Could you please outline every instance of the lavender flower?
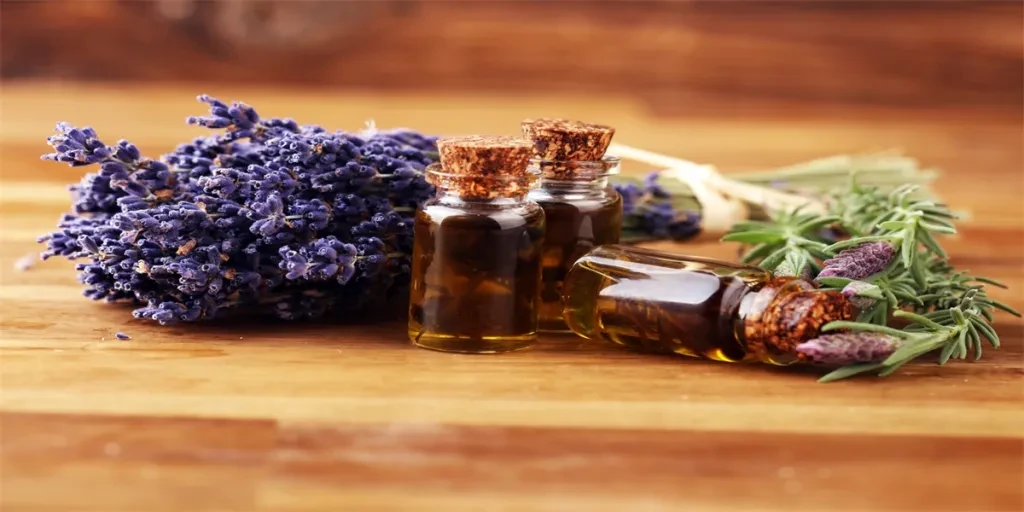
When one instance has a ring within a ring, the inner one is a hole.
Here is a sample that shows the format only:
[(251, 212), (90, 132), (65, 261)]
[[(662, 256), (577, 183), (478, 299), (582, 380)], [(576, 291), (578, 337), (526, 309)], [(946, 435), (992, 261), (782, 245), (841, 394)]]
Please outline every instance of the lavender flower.
[(646, 175), (643, 182), (644, 184), (644, 193), (658, 199), (667, 199), (671, 197), (671, 194), (659, 183), (660, 172), (655, 171)]
[(61, 122), (55, 127), (58, 134), (48, 137), (47, 143), (54, 149), (53, 153), (43, 155), (42, 159), (68, 163), (71, 166), (82, 166), (101, 162), (110, 156), (111, 150), (103, 142), (98, 139), (95, 131), (90, 127), (79, 129), (74, 127), (68, 123)]
[(847, 332), (845, 333), (823, 334), (816, 338), (800, 344), (796, 348), (797, 352), (810, 362), (830, 366), (839, 366), (856, 363), (880, 362), (884, 360), (898, 348), (901, 342), (899, 338), (885, 334), (868, 332)]
[(882, 241), (868, 242), (843, 250), (835, 257), (824, 262), (824, 267), (817, 277), (839, 277), (859, 280), (882, 271), (892, 260), (894, 256), (894, 248), (890, 243)]
[(117, 332), (115, 335), (116, 338), (120, 340), (131, 340), (131, 336), (122, 332)]

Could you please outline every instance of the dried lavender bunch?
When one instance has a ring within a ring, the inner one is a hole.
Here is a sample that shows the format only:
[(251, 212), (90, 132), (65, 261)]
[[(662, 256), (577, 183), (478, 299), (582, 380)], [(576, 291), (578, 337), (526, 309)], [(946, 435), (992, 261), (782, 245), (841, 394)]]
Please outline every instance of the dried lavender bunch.
[(227, 104), (206, 96), (198, 97), (210, 106), (209, 116), (189, 117), (187, 122), (222, 131), (181, 145), (158, 160), (144, 158), (138, 148), (126, 141), (106, 146), (91, 128), (77, 129), (63, 122), (48, 141), (55, 151), (42, 157), (74, 166), (99, 165), (99, 171), (87, 174), (79, 185), (72, 186), (74, 213), (63, 216), (56, 231), (40, 238), (47, 246), (42, 258), (58, 256), (85, 261), (76, 266), (87, 298), (138, 303), (133, 315), (166, 323), (214, 318), (229, 310), (255, 312), (266, 311), (285, 319), (307, 318), (381, 302), (404, 285), (408, 277), (413, 213), (434, 192), (423, 176), (424, 168), (437, 159), (433, 138), (406, 132), (361, 137), (343, 132), (330, 133), (318, 126), (301, 126), (291, 119), (263, 119), (246, 103)]
[(667, 186), (660, 181), (660, 172), (651, 172), (639, 183), (624, 181), (613, 185), (623, 199), (623, 242), (628, 243), (662, 239), (681, 241), (694, 237), (700, 233), (700, 215), (696, 210), (686, 208), (679, 196), (670, 190), (671, 185)]
[[(822, 364), (846, 365), (823, 377), (823, 381), (836, 380), (864, 372), (878, 371), (880, 375), (889, 375), (904, 364), (932, 350), (940, 350), (940, 364), (952, 357), (965, 358), (970, 350), (980, 357), (983, 338), (997, 347), (1000, 340), (990, 325), (995, 308), (1020, 317), (1016, 311), (986, 295), (986, 285), (1003, 286), (995, 281), (954, 269), (939, 242), (940, 236), (955, 233), (954, 215), (943, 205), (917, 197), (917, 186), (898, 186), (889, 193), (852, 183), (849, 187), (832, 192), (828, 216), (795, 212), (776, 214), (770, 221), (738, 223), (722, 240), (742, 242), (749, 247), (743, 259), (772, 271), (811, 276), (825, 288), (840, 290), (861, 310), (857, 322), (833, 322), (825, 330), (847, 330), (862, 334), (839, 333), (822, 336), (798, 349), (806, 359)], [(826, 246), (822, 227), (847, 234), (847, 239)], [(886, 326), (894, 316), (910, 320), (910, 325), (900, 331)]]

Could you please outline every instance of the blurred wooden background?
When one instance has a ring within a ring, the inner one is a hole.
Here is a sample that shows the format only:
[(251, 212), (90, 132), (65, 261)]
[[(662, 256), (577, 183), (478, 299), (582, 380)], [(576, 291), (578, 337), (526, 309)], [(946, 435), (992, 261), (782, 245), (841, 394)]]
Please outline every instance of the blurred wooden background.
[(864, 110), (893, 108), (934, 113), (968, 110), (998, 117), (1021, 118), (1024, 81), (1024, 50), (1022, 44), (1023, 3), (1014, 1), (907, 2), (783, 1), (576, 2), (528, 0), (487, 2), (437, 1), (54, 0), (2, 3), (2, 74), (6, 79), (53, 78), (72, 80), (287, 84), (375, 90), (620, 93), (637, 97), (662, 114), (769, 115), (780, 112), (820, 116), (855, 115)]

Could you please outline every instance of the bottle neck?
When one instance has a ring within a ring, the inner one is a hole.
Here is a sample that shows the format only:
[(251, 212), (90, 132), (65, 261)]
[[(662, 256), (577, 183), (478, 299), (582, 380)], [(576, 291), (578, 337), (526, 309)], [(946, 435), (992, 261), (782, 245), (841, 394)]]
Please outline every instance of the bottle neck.
[(540, 179), (539, 188), (544, 190), (552, 194), (581, 194), (601, 192), (607, 188), (609, 181), (607, 176), (595, 178), (562, 178), (556, 179), (544, 177)]
[(441, 201), (457, 201), (463, 203), (498, 204), (506, 203), (515, 204), (521, 204), (525, 199), (526, 195), (535, 185), (539, 176), (537, 172), (529, 171), (525, 173), (509, 174), (455, 174), (446, 172), (439, 164), (432, 164), (426, 168), (426, 178), (428, 182), (436, 187), (436, 200)]
[(435, 203), (451, 206), (470, 205), (475, 207), (498, 208), (520, 206), (527, 202), (527, 194), (504, 195), (492, 197), (464, 194), (462, 190), (457, 189), (437, 187), (435, 195)]

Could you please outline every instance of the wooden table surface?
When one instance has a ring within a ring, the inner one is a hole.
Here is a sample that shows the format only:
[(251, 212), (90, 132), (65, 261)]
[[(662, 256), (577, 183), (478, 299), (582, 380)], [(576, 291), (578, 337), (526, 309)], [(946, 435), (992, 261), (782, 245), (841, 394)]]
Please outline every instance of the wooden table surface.
[[(129, 308), (85, 301), (68, 262), (47, 261), (24, 273), (13, 270), (15, 261), (40, 249), (34, 242), (69, 205), (63, 186), (77, 179), (81, 171), (38, 160), (56, 120), (95, 126), (107, 142), (128, 137), (154, 157), (200, 131), (182, 124), (183, 117), (203, 110), (191, 98), (200, 91), (248, 101), (267, 115), (286, 115), (339, 128), (355, 129), (372, 116), (380, 126), (410, 125), (431, 133), (512, 132), (522, 116), (547, 114), (600, 119), (619, 128), (617, 140), (734, 170), (763, 168), (836, 153), (897, 146), (946, 172), (937, 190), (955, 208), (972, 214), (950, 246), (955, 262), (1012, 285), (994, 295), (1021, 309), (1024, 289), (1024, 183), (1019, 112), (998, 118), (967, 113), (906, 116), (864, 110), (826, 117), (663, 119), (621, 97), (384, 96), (256, 89), (127, 88), (7, 82), (2, 99), (0, 210), (0, 428), (0, 509), (72, 511), (229, 510), (859, 510), (1024, 510), (1023, 324), (1005, 315), (997, 321), (1004, 345), (977, 363), (955, 362), (943, 368), (924, 360), (887, 379), (864, 378), (822, 385), (813, 373), (635, 354), (568, 336), (543, 338), (535, 350), (500, 356), (447, 355), (407, 346), (402, 325), (242, 324), (162, 327), (130, 318)], [(736, 248), (707, 241), (666, 247), (688, 253), (729, 257)], [(131, 334), (132, 341), (115, 340), (117, 330)]]

